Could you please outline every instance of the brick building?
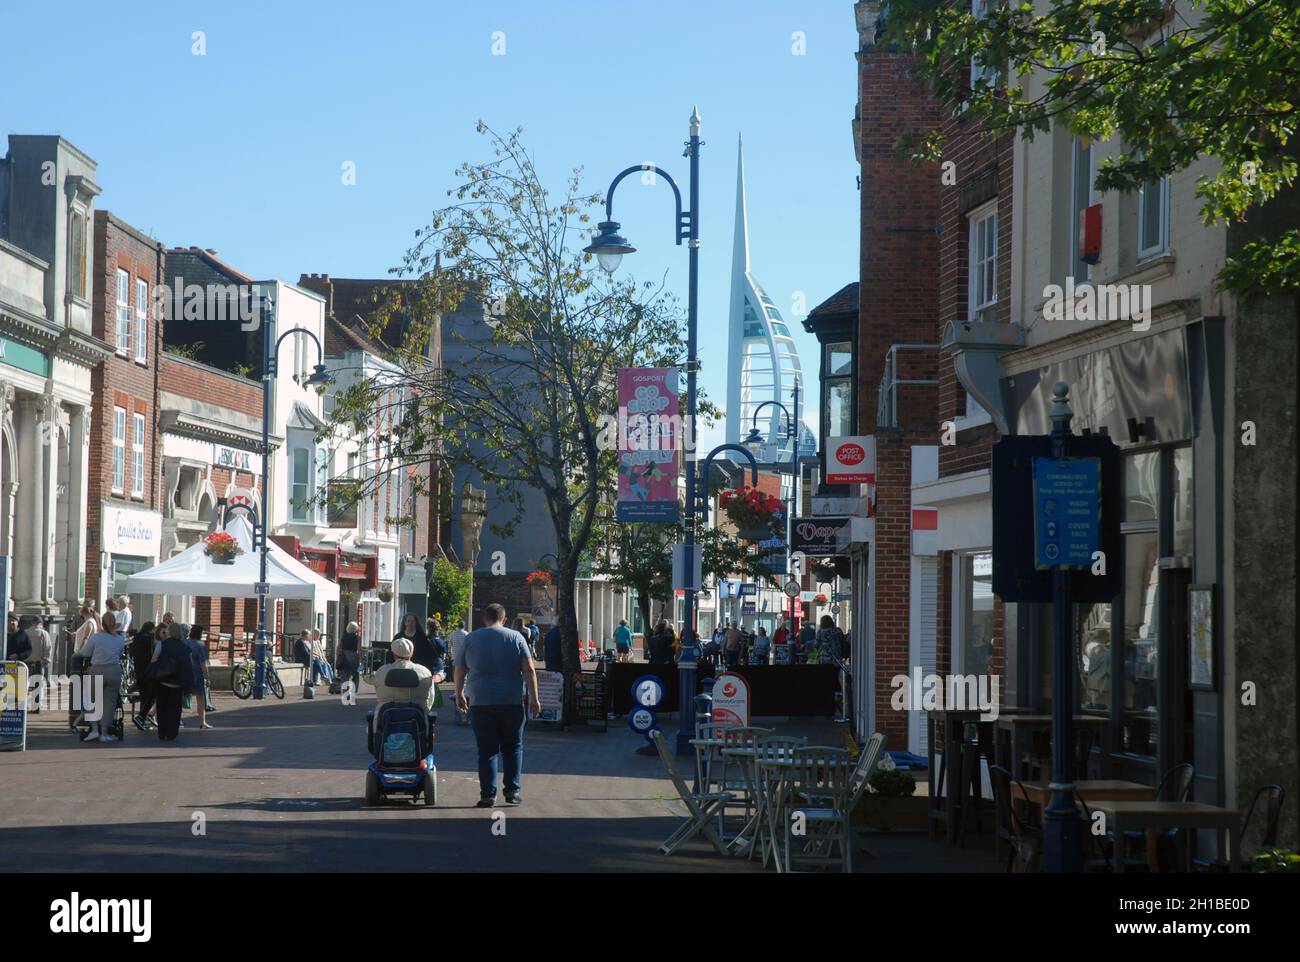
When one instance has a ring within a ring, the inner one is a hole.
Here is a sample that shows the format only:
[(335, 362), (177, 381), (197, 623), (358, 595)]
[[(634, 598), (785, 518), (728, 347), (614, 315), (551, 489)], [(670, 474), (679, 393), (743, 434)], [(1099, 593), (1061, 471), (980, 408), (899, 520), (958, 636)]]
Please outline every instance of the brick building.
[[(101, 608), (107, 596), (124, 594), (127, 576), (159, 562), (162, 543), (159, 425), (160, 368), (163, 319), (153, 310), (155, 289), (165, 276), (164, 246), (106, 210), (95, 211), (92, 333), (113, 347), (115, 352), (92, 370), (91, 380), (94, 402), (89, 438), (85, 579), (83, 595), (96, 599)], [(134, 625), (156, 619), (153, 597), (139, 597), (132, 603)]]
[(912, 165), (895, 149), (900, 136), (918, 137), (944, 123), (941, 110), (914, 78), (914, 58), (875, 45), (880, 3), (859, 1), (854, 5), (859, 37), (858, 108), (854, 129), (861, 174), (861, 266), (856, 351), (855, 433), (866, 440), (868, 471), (875, 479), (842, 542), (852, 564), (854, 619), (851, 634), (854, 674), (853, 713), (858, 735), (881, 731), (892, 749), (911, 744), (917, 712), (893, 710), (891, 678), (909, 674), (913, 663), (911, 625), (920, 615), (914, 604), (912, 481), (934, 474), (940, 426), (937, 420), (939, 359), (936, 328), (940, 291), (938, 263), (941, 204), (940, 169), (933, 165)]

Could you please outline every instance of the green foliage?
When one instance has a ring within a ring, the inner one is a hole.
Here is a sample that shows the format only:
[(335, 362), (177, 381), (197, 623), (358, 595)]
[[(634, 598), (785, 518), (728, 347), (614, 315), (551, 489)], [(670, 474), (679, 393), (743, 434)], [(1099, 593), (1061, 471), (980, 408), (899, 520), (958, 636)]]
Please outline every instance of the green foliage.
[(1251, 868), (1254, 873), (1300, 873), (1300, 853), (1289, 851), (1285, 849), (1275, 848), (1270, 850), (1260, 852), (1255, 856)]
[[(934, 0), (890, 0), (885, 40), (919, 56), (920, 72), (946, 107), (963, 118), (962, 137), (1017, 131), (1029, 139), (1059, 123), (1072, 132), (1101, 142), (1115, 137), (1124, 147), (1098, 167), (1097, 189), (1134, 192), (1145, 183), (1190, 167), (1206, 156), (1220, 162), (1196, 181), (1204, 223), (1241, 222), (1294, 181), (1298, 169), (1293, 137), (1300, 80), (1300, 4), (1286, 0), (1051, 0), (1045, 11), (1028, 0), (991, 3), (988, 17), (974, 18), (967, 3), (935, 5)], [(1239, 292), (1252, 288), (1273, 293), (1294, 293), (1300, 286), (1300, 230), (1292, 229), (1247, 245), (1220, 276), (1221, 287)], [(900, 144), (911, 150), (914, 160), (937, 161), (943, 154), (944, 136), (933, 131)], [(973, 57), (980, 70), (972, 87), (967, 68)]]
[(473, 581), (473, 571), (441, 558), (435, 561), (428, 585), (428, 610), (431, 614), (437, 612), (442, 614), (443, 626), (454, 627), (458, 621), (467, 621)]
[(896, 769), (887, 769), (877, 768), (870, 777), (868, 784), (877, 794), (888, 796), (906, 797), (914, 794), (916, 786), (915, 779), (907, 772)]

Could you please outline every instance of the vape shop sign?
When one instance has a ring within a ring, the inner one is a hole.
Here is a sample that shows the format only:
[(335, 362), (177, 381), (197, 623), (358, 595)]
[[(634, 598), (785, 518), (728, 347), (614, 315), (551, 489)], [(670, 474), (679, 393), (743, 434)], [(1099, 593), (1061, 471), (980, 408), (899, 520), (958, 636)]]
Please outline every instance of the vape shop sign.
[(841, 549), (837, 548), (837, 540), (842, 530), (847, 541), (852, 520), (847, 516), (817, 516), (796, 519), (793, 526), (793, 539), (792, 550), (814, 558), (830, 557), (841, 553)]

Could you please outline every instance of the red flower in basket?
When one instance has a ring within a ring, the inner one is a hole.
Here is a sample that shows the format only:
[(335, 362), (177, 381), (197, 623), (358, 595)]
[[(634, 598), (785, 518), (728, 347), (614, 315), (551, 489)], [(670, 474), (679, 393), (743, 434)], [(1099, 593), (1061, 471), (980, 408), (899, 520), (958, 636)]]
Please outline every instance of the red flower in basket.
[(531, 572), (525, 579), (526, 583), (531, 586), (550, 586), (552, 583), (552, 577), (550, 573), (543, 570)]
[(243, 554), (243, 550), (238, 541), (231, 534), (224, 532), (216, 532), (206, 537), (204, 553), (219, 563), (232, 563), (237, 556)]
[(828, 596), (824, 593), (818, 593), (815, 597), (815, 601), (818, 603), (823, 604), (829, 601)]

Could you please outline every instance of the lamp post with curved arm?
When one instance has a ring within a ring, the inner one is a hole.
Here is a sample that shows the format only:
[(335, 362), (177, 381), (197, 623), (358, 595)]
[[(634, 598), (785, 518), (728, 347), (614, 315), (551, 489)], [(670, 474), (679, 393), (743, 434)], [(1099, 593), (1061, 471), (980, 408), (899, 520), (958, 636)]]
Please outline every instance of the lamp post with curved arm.
[[(656, 165), (647, 163), (627, 168), (614, 178), (606, 195), (606, 220), (598, 225), (598, 233), (584, 252), (596, 255), (602, 269), (613, 274), (624, 255), (636, 251), (618, 231), (620, 226), (612, 216), (614, 191), (623, 179), (635, 172), (650, 172), (663, 178), (673, 190), (676, 204), (675, 239), (678, 246), (688, 240), (688, 280), (686, 436), (688, 440), (684, 452), (687, 494), (684, 541), (688, 558), (694, 554), (696, 529), (694, 497), (695, 481), (694, 438), (697, 392), (697, 367), (699, 216), (699, 161), (701, 119), (697, 107), (691, 114), (685, 152), (690, 166), (689, 209), (684, 210), (681, 191), (673, 178)], [(698, 652), (691, 640), (695, 622), (695, 590), (686, 590), (684, 599), (682, 643), (679, 664), (681, 686), (682, 728), (678, 735), (677, 754), (691, 754), (689, 742), (693, 735), (695, 668)]]
[(265, 694), (267, 653), (266, 630), (267, 574), (269, 513), (267, 507), (270, 462), (271, 390), (278, 372), (278, 354), (281, 343), (289, 336), (300, 333), (307, 335), (316, 344), (319, 361), (305, 383), (311, 385), (326, 384), (333, 381), (333, 377), (327, 372), (323, 363), (323, 348), (320, 341), (313, 332), (302, 328), (291, 329), (272, 342), (272, 333), (275, 321), (273, 296), (268, 295), (263, 298), (264, 315), (262, 319), (264, 348), (263, 385), (261, 511), (257, 533), (260, 556), (260, 574), (258, 590), (258, 627), (255, 651), (254, 699), (263, 699)]
[[(800, 381), (795, 377), (793, 387), (793, 417), (781, 401), (772, 398), (759, 404), (754, 410), (751, 432), (745, 441), (746, 447), (756, 456), (764, 441), (758, 430), (758, 415), (765, 406), (774, 405), (785, 414), (787, 425), (787, 434), (791, 441), (791, 476), (790, 499), (787, 505), (786, 522), (787, 529), (786, 548), (788, 565), (793, 551), (793, 539), (795, 515), (798, 507), (799, 461), (799, 419)], [(796, 598), (789, 598), (790, 630), (792, 634), (796, 629), (795, 620)]]

